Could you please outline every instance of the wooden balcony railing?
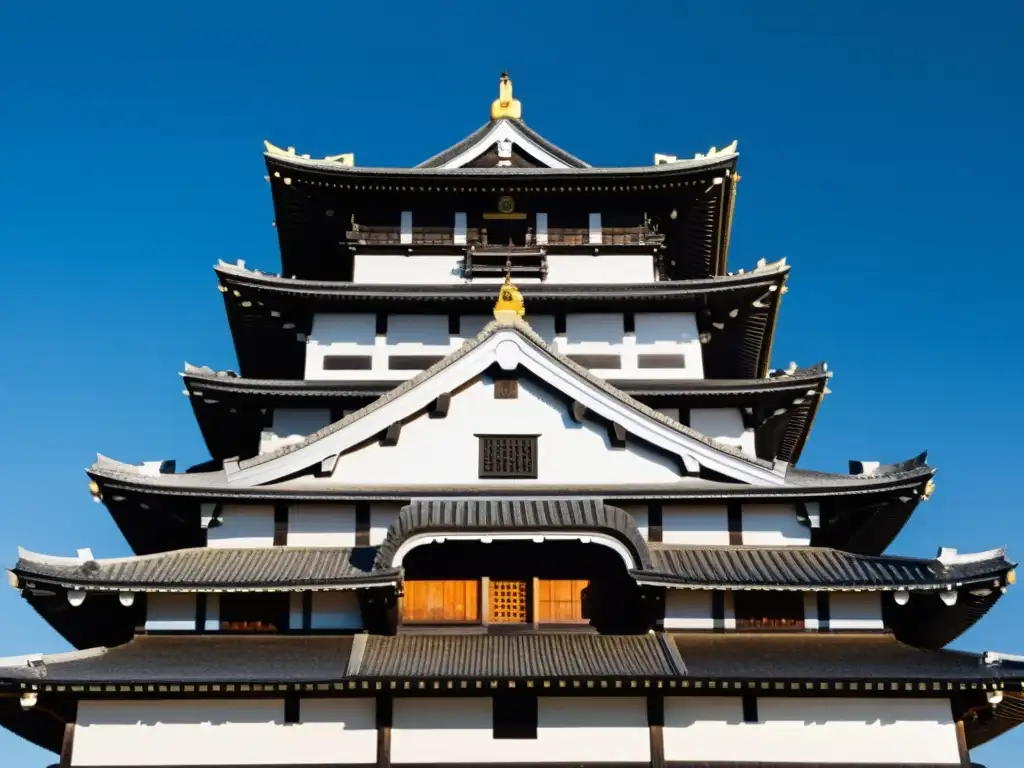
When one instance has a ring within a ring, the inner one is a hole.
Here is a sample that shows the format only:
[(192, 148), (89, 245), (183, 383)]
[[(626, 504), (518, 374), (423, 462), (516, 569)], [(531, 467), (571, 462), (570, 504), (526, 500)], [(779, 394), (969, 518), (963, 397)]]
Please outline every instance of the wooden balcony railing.
[[(661, 243), (665, 237), (642, 226), (630, 227), (606, 227), (602, 229), (602, 246), (639, 246)], [(378, 245), (402, 245), (400, 226), (382, 225), (357, 225), (345, 234), (347, 241), (352, 244), (373, 246)], [(435, 245), (439, 246), (454, 245), (454, 229), (450, 227), (413, 226), (411, 245)], [(590, 232), (588, 228), (573, 228), (560, 227), (548, 229), (547, 246), (590, 246)], [(466, 245), (491, 245), (487, 227), (469, 227), (466, 231)], [(525, 233), (525, 247), (537, 247), (537, 237), (532, 228)], [(492, 245), (505, 245), (499, 242)]]

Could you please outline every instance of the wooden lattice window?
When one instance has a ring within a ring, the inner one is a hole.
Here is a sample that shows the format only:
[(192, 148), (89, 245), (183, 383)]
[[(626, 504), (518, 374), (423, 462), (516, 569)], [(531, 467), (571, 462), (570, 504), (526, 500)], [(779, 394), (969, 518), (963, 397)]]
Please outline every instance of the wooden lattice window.
[(494, 580), (490, 582), (489, 609), (489, 619), (491, 623), (526, 623), (528, 619), (527, 585), (525, 581), (517, 580), (513, 581)]
[(479, 478), (534, 478), (538, 477), (537, 462), (537, 436), (479, 436)]

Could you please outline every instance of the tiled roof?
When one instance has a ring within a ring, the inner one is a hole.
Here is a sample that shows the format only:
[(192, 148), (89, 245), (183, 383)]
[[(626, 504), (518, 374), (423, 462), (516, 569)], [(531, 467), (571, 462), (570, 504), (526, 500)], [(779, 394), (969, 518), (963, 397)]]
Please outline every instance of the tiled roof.
[(649, 567), (651, 561), (646, 543), (631, 515), (617, 507), (606, 505), (599, 499), (527, 500), (475, 499), (438, 499), (429, 501), (419, 501), (403, 507), (390, 527), (377, 555), (377, 568), (390, 568), (400, 546), (412, 536), (425, 533), (488, 531), (580, 531), (610, 534), (627, 545), (634, 556), (634, 561)]
[(679, 677), (685, 670), (674, 647), (657, 634), (633, 635), (601, 635), (584, 633), (530, 634), (499, 635), (419, 635), (369, 636), (356, 674), (360, 677), (519, 678), (542, 677), (602, 677), (625, 676), (648, 677)]
[(652, 559), (651, 573), (635, 573), (641, 582), (698, 588), (719, 589), (742, 588), (819, 589), (823, 588), (871, 590), (920, 589), (938, 590), (963, 584), (1002, 580), (1013, 567), (1001, 549), (974, 557), (963, 557), (949, 562), (901, 557), (859, 555), (828, 548), (797, 546), (760, 547), (756, 546), (688, 546), (654, 543), (649, 545)]
[(94, 560), (82, 562), (74, 558), (56, 558), (23, 551), (14, 571), (22, 580), (58, 583), (69, 588), (91, 589), (218, 590), (244, 589), (343, 588), (380, 585), (400, 580), (401, 572), (389, 570), (372, 571), (376, 549), (371, 547), (349, 548), (276, 547), (256, 548), (217, 548), (203, 547), (135, 557)]
[[(420, 169), (439, 168), (475, 145), (487, 136), (494, 127), (496, 121), (489, 121), (457, 143), (422, 162), (415, 167)], [(545, 151), (573, 168), (586, 168), (588, 164), (555, 145), (530, 128), (520, 119), (502, 118), (514, 125), (517, 130)]]

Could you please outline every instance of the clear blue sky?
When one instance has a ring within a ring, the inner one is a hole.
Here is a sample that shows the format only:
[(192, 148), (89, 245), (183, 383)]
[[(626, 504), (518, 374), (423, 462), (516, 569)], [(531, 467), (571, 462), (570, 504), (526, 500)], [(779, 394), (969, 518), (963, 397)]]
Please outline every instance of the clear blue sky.
[[(655, 152), (688, 155), (739, 138), (742, 175), (730, 267), (786, 256), (795, 266), (774, 349), (774, 366), (828, 360), (836, 375), (801, 465), (843, 472), (848, 458), (902, 460), (926, 448), (939, 471), (935, 499), (922, 505), (891, 551), (930, 557), (940, 544), (971, 551), (1006, 544), (1023, 557), (1017, 442), (1022, 432), (1020, 319), (1021, 85), (1024, 7), (1017, 3), (533, 3), (68, 3), (4, 3), (0, 7), (0, 249), (4, 277), (0, 284), (0, 424), (4, 434), (2, 563), (14, 564), (17, 544), (58, 555), (89, 545), (101, 557), (129, 552), (103, 507), (91, 504), (82, 470), (99, 451), (130, 462), (174, 457), (184, 466), (207, 458), (177, 374), (183, 361), (229, 368), (236, 364), (211, 265), (220, 257), (275, 271), (279, 258), (261, 155), (263, 138), (319, 156), (354, 151), (360, 165), (411, 165), (456, 141), (485, 122), (501, 69), (510, 69), (527, 121), (547, 137), (594, 164), (646, 164)], [(65, 650), (63, 642), (11, 589), (0, 590), (0, 654)], [(957, 647), (1024, 653), (1019, 585)], [(43, 767), (55, 759), (2, 731), (0, 763)], [(1023, 728), (973, 755), (990, 767), (1014, 765), (1024, 739)]]

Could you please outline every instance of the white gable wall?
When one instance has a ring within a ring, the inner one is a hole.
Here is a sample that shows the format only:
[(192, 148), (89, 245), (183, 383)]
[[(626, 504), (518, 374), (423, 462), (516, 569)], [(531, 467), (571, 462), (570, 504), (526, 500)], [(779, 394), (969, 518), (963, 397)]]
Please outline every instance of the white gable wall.
[(458, 764), (521, 763), (650, 762), (650, 742), (645, 699), (629, 697), (539, 697), (537, 739), (494, 739), (492, 699), (482, 698), (397, 698), (394, 702), (394, 717), (391, 738), (391, 762), (396, 765), (415, 763)]
[(665, 706), (664, 748), (666, 761), (703, 761), (775, 763), (874, 763), (903, 764), (926, 763), (960, 765), (956, 734), (948, 699), (758, 698), (758, 723), (743, 723), (742, 697), (666, 697)]
[(333, 698), (329, 699), (303, 699), (300, 703), (300, 723), (284, 724), (284, 700), (243, 700), (83, 701), (79, 703), (71, 766), (162, 766), (375, 764), (377, 733), (375, 718), (375, 701), (371, 698)]
[(520, 378), (518, 399), (494, 400), (493, 382), (486, 377), (453, 396), (447, 418), (434, 420), (424, 416), (402, 426), (398, 446), (382, 447), (376, 442), (340, 457), (332, 479), (340, 483), (378, 484), (409, 483), (447, 488), (460, 485), (503, 484), (509, 481), (479, 479), (479, 444), (476, 435), (538, 435), (538, 479), (518, 479), (514, 482), (523, 486), (558, 483), (581, 485), (628, 483), (672, 483), (680, 479), (677, 461), (635, 441), (628, 441), (626, 449), (610, 449), (606, 429), (593, 423), (575, 424), (562, 400), (535, 382)]
[(690, 410), (690, 417), (689, 426), (704, 435), (725, 444), (741, 449), (745, 454), (756, 458), (755, 432), (744, 427), (742, 415), (738, 408), (695, 408)]
[(260, 454), (275, 450), (283, 446), (299, 442), (306, 437), (331, 423), (331, 414), (329, 409), (301, 408), (278, 408), (273, 410), (271, 427), (262, 431), (259, 450)]
[(256, 505), (224, 504), (221, 509), (221, 525), (209, 528), (207, 532), (207, 542), (209, 547), (242, 548), (272, 547), (274, 536), (274, 509), (272, 505)]

